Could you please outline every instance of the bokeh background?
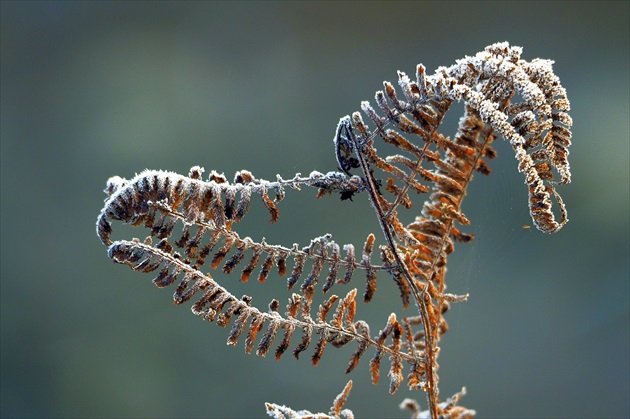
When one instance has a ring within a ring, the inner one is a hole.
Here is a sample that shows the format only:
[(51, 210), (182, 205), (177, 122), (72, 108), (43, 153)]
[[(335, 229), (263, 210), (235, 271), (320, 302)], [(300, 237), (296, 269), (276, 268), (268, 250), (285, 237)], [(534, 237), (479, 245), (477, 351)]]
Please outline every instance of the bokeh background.
[[(572, 103), (574, 142), (571, 152), (573, 183), (561, 189), (572, 221), (553, 237), (529, 228), (526, 190), (509, 146), (499, 141), (492, 176), (475, 178), (464, 206), (477, 239), (469, 246), (460, 245), (449, 260), (449, 291), (472, 294), (468, 302), (454, 306), (448, 317), (451, 329), (442, 342), (440, 380), (442, 397), (468, 386), (463, 404), (476, 409), (481, 417), (629, 417), (629, 350), (629, 2), (320, 2), (1, 2), (1, 417), (261, 417), (265, 400), (325, 413), (348, 378), (342, 374), (352, 350), (328, 348), (318, 368), (287, 355), (281, 361), (244, 354), (242, 343), (235, 349), (225, 346), (227, 331), (193, 317), (188, 308), (171, 305), (171, 291), (153, 287), (150, 277), (111, 263), (95, 234), (95, 220), (102, 206), (104, 182), (113, 174), (129, 178), (146, 167), (185, 173), (196, 164), (231, 175), (244, 167), (263, 179), (336, 169), (331, 139), (339, 117), (359, 109), (360, 100), (371, 99), (383, 80), (396, 81), (396, 69), (412, 73), (420, 61), (431, 71), (501, 40), (524, 47), (524, 59), (551, 58)], [(362, 244), (367, 234), (379, 230), (365, 195), (344, 203), (335, 198), (314, 199), (314, 191), (290, 192), (280, 207), (280, 221), (271, 227), (259, 202), (238, 229), (241, 234), (291, 246), (330, 231), (338, 243)], [(403, 390), (390, 397), (386, 377), (377, 387), (369, 383), (367, 358), (351, 376), (355, 384), (347, 405), (359, 417), (409, 417), (396, 406), (405, 397), (415, 397), (426, 407), (424, 395)], [(382, 278), (373, 303), (359, 306), (358, 317), (370, 320), (374, 332), (383, 326), (389, 311), (400, 311), (396, 287)], [(286, 301), (284, 281), (273, 276), (267, 283), (239, 285), (236, 278), (215, 275), (235, 292), (252, 294), (262, 308), (273, 297)], [(453, 134), (459, 115), (452, 113), (446, 119), (446, 132)]]

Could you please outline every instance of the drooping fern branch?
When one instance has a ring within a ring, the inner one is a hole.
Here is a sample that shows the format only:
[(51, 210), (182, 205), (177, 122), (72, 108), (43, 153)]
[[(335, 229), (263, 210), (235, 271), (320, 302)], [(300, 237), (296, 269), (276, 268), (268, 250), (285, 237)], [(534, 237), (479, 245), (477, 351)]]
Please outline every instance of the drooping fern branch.
[[(390, 392), (394, 393), (405, 380), (403, 364), (407, 364), (406, 385), (426, 391), (429, 411), (420, 413), (414, 401), (405, 403), (419, 417), (471, 417), (475, 412), (455, 405), (463, 393), (441, 403), (438, 392), (437, 357), (440, 339), (448, 327), (444, 317), (450, 303), (468, 298), (446, 293), (445, 274), (448, 255), (454, 250), (454, 242), (469, 242), (473, 236), (459, 230), (470, 223), (462, 211), (462, 202), (474, 172), (490, 174), (487, 160), (496, 156), (491, 144), (497, 136), (509, 140), (528, 188), (530, 213), (537, 228), (551, 234), (567, 223), (566, 209), (555, 187), (570, 182), (568, 156), (571, 122), (566, 94), (547, 60), (523, 61), (520, 48), (498, 43), (449, 67), (441, 67), (428, 76), (423, 65), (417, 66), (415, 82), (399, 71), (400, 96), (388, 81), (375, 97), (378, 112), (366, 101), (360, 107), (374, 128), (369, 127), (358, 112), (340, 119), (334, 141), (339, 172), (319, 173), (272, 181), (257, 179), (248, 171), (237, 172), (232, 183), (213, 170), (205, 181), (201, 167), (193, 167), (187, 177), (164, 171), (144, 171), (132, 179), (110, 178), (106, 190), (109, 196), (97, 222), (97, 232), (112, 260), (143, 272), (158, 271), (153, 281), (160, 288), (177, 282), (174, 299), (178, 305), (194, 298), (192, 310), (195, 315), (224, 327), (231, 325), (227, 345), (235, 345), (244, 334), (246, 352), (266, 356), (274, 345), (277, 360), (291, 347), (296, 332), (302, 335), (292, 351), (296, 358), (312, 346), (311, 363), (318, 364), (326, 347), (356, 346), (346, 372), (352, 371), (369, 348), (373, 353), (369, 368), (373, 383), (379, 380), (382, 356), (389, 357)], [(241, 237), (233, 228), (248, 212), (252, 196), (258, 194), (274, 222), (279, 218), (278, 204), (284, 197), (286, 188), (316, 187), (318, 197), (338, 192), (343, 200), (365, 192), (373, 207), (386, 242), (379, 246), (380, 262), (372, 262), (377, 237), (370, 233), (358, 256), (352, 244), (338, 245), (329, 234), (313, 239), (308, 245), (287, 247)], [(355, 319), (357, 305), (355, 288), (342, 297), (332, 294), (315, 309), (311, 308), (319, 282), (324, 295), (336, 284), (353, 282), (356, 271), (363, 271), (365, 280), (364, 303), (371, 301), (378, 277), (391, 277), (399, 288), (403, 309), (414, 303), (418, 315), (399, 318), (393, 311), (378, 334), (364, 321)], [(226, 276), (241, 266), (240, 281), (247, 282), (256, 271), (259, 282), (264, 282), (273, 270), (287, 278), (287, 289), (299, 288), (286, 299), (286, 312), (280, 313), (280, 300), (272, 300), (265, 311), (253, 305), (249, 295), (238, 299), (209, 273), (220, 268)], [(454, 101), (463, 101), (466, 109), (453, 139), (437, 132), (442, 120)], [(111, 240), (113, 219), (147, 229), (145, 240)], [(398, 219), (398, 210), (411, 208), (416, 194), (428, 194), (419, 215), (406, 226)], [(374, 145), (379, 139), (397, 148), (400, 154), (381, 156)], [(552, 211), (553, 199), (558, 204), (559, 222)], [(342, 404), (330, 411), (339, 416)]]

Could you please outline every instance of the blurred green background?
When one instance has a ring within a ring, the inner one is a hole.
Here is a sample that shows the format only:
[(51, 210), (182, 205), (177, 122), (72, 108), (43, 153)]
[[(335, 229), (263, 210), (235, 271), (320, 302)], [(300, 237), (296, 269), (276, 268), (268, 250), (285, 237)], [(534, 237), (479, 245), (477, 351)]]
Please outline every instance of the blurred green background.
[[(409, 417), (396, 406), (405, 397), (416, 397), (426, 408), (425, 395), (404, 390), (388, 395), (385, 364), (382, 383), (374, 387), (367, 376), (369, 352), (350, 378), (342, 373), (353, 349), (328, 348), (318, 368), (309, 365), (310, 350), (299, 362), (288, 355), (280, 361), (243, 354), (243, 346), (226, 347), (227, 331), (193, 317), (187, 307), (171, 305), (172, 290), (159, 290), (150, 283), (151, 277), (111, 263), (95, 234), (95, 221), (103, 202), (105, 181), (114, 174), (129, 178), (146, 167), (185, 173), (195, 164), (232, 175), (245, 167), (262, 179), (335, 169), (332, 139), (338, 118), (355, 110), (387, 80), (396, 82), (396, 69), (412, 73), (422, 61), (430, 72), (500, 40), (524, 47), (524, 59), (551, 58), (572, 103), (574, 143), (570, 153), (574, 183), (561, 188), (571, 221), (559, 234), (549, 236), (521, 226), (530, 223), (525, 186), (508, 145), (497, 142), (499, 158), (492, 162), (493, 176), (475, 178), (464, 206), (477, 239), (470, 245), (460, 245), (450, 259), (448, 278), (450, 292), (471, 294), (469, 302), (454, 306), (448, 317), (451, 329), (442, 341), (440, 383), (443, 398), (467, 385), (464, 405), (476, 409), (481, 417), (629, 417), (629, 350), (629, 2), (372, 2), (368, 3), (182, 2), (1, 2), (1, 417), (261, 417), (265, 400), (325, 413), (348, 378), (355, 380), (347, 405), (359, 417)], [(237, 231), (244, 235), (290, 246), (330, 231), (337, 242), (361, 245), (369, 232), (380, 233), (366, 196), (343, 202), (334, 197), (315, 201), (314, 191), (290, 192), (280, 207), (280, 221), (271, 227), (259, 201)], [(400, 312), (396, 286), (382, 277), (373, 304), (359, 305), (357, 317), (370, 320), (374, 333), (383, 326), (390, 310)], [(215, 276), (237, 294), (248, 293), (263, 308), (273, 296), (286, 302), (285, 282), (273, 276), (264, 284), (239, 285), (236, 277)], [(453, 134), (459, 114), (448, 114), (446, 133)], [(129, 238), (133, 233), (114, 225), (114, 233)], [(357, 276), (355, 285), (363, 292), (363, 280)]]

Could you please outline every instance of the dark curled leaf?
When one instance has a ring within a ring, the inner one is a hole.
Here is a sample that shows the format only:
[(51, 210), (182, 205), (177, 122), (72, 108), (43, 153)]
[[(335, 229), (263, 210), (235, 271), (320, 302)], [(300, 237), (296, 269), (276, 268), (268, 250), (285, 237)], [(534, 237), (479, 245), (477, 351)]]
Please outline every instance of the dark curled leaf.
[(357, 159), (351, 155), (354, 150), (354, 144), (351, 126), (350, 118), (347, 116), (340, 119), (333, 142), (335, 146), (335, 152), (338, 168), (349, 175), (351, 169), (359, 167), (359, 163)]

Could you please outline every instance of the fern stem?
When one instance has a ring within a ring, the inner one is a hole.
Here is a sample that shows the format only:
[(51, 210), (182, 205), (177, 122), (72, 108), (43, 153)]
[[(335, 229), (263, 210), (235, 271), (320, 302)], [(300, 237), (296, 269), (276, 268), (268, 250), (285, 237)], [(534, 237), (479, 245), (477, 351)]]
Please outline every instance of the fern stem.
[(413, 294), (415, 303), (421, 316), (425, 335), (425, 352), (427, 383), (427, 399), (432, 419), (438, 419), (438, 401), (434, 376), (433, 369), (434, 358), (433, 353), (433, 340), (429, 320), (427, 314), (426, 299), (428, 296), (426, 289), (419, 290), (399, 254), (396, 247), (391, 229), (386, 220), (386, 216), (382, 207), (379, 202), (376, 185), (370, 170), (368, 162), (360, 151), (361, 147), (351, 131), (349, 130), (351, 139), (354, 143), (357, 157), (361, 168), (366, 178), (366, 183), (368, 195), (376, 213), (378, 220), (387, 242), (392, 251), (394, 258), (410, 288)]

